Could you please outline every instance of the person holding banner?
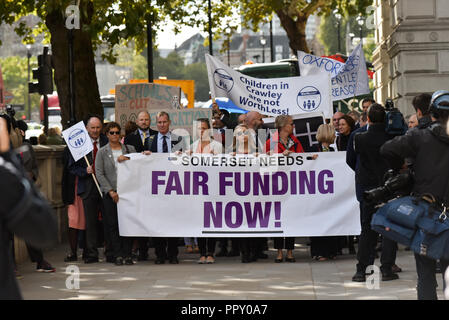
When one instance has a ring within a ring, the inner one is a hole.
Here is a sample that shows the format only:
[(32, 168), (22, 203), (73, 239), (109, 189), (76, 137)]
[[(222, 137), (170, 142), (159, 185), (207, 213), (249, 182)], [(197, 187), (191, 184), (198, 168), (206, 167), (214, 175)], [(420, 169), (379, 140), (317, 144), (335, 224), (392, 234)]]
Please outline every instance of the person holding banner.
[[(310, 249), (312, 258), (318, 261), (334, 260), (336, 258), (338, 249), (338, 244), (337, 240), (338, 238), (330, 236), (324, 236), (322, 237), (310, 237), (311, 243)], [(321, 152), (333, 152), (336, 150), (330, 146), (335, 140), (335, 132), (333, 127), (329, 124), (321, 124), (318, 128), (316, 138), (319, 143), (316, 148), (316, 151)]]
[[(99, 261), (98, 257), (97, 242), (97, 225), (99, 213), (104, 211), (101, 194), (96, 185), (94, 180), (96, 155), (99, 149), (108, 143), (108, 139), (101, 134), (103, 125), (100, 117), (95, 115), (90, 115), (85, 122), (87, 131), (93, 145), (93, 151), (86, 156), (88, 163), (82, 158), (75, 162), (72, 156), (69, 162), (69, 172), (78, 177), (77, 191), (83, 200), (83, 205), (85, 214), (86, 232), (86, 250), (85, 263), (94, 263)], [(105, 251), (107, 262), (113, 262), (111, 252)], [(109, 243), (106, 243), (106, 249), (108, 250)]]
[[(124, 141), (124, 145), (131, 145), (135, 148), (136, 152), (140, 153), (145, 151), (149, 151), (152, 143), (152, 140), (157, 133), (158, 132), (150, 128), (151, 122), (150, 114), (145, 110), (138, 112), (136, 121), (137, 129), (133, 132), (125, 136)], [(148, 259), (148, 247), (149, 237), (139, 237), (139, 250), (138, 261), (144, 261)]]
[[(150, 152), (165, 153), (171, 153), (177, 151), (181, 151), (185, 150), (184, 141), (181, 137), (171, 133), (169, 129), (171, 122), (168, 112), (162, 111), (156, 115), (158, 134), (152, 139), (152, 143), (150, 147)], [(178, 249), (178, 238), (173, 237), (167, 238), (157, 237), (153, 238), (155, 249), (156, 259), (155, 264), (164, 264), (167, 257), (170, 263), (171, 264), (178, 264), (179, 262), (177, 257), (179, 252)]]
[[(292, 117), (287, 115), (281, 115), (276, 117), (275, 124), (276, 131), (271, 138), (266, 141), (266, 151), (268, 154), (281, 153), (286, 157), (292, 153), (303, 153), (304, 151), (300, 142), (293, 134), (294, 123)], [(295, 239), (294, 237), (282, 238), (278, 238), (274, 238), (274, 246), (278, 251), (278, 255), (274, 262), (279, 263), (283, 262), (283, 249), (287, 249), (287, 256), (285, 259), (286, 262), (296, 262), (293, 253)]]
[[(251, 140), (249, 135), (248, 126), (244, 124), (239, 124), (234, 130), (233, 149), (235, 150), (230, 154), (234, 156), (237, 154), (249, 154), (254, 153), (255, 157), (259, 154), (255, 152), (256, 150), (255, 142), (252, 138)], [(250, 238), (238, 238), (240, 250), (242, 263), (249, 263), (257, 260), (257, 250), (258, 238), (248, 237)]]
[(121, 128), (119, 124), (115, 122), (109, 122), (105, 128), (105, 132), (108, 139), (109, 143), (102, 147), (98, 152), (95, 163), (97, 177), (103, 193), (104, 216), (105, 230), (109, 235), (113, 256), (115, 260), (115, 265), (133, 265), (132, 256), (132, 248), (133, 238), (127, 237), (120, 237), (117, 213), (117, 203), (119, 200), (119, 196), (117, 192), (117, 163), (130, 159), (123, 154), (136, 153), (135, 148), (130, 145), (123, 145), (120, 141), (120, 136)]
[[(188, 153), (214, 154), (218, 154), (223, 153), (223, 145), (215, 140), (211, 137), (211, 128), (210, 124), (209, 119), (205, 118), (197, 119), (196, 124), (198, 140), (193, 143)], [(211, 264), (215, 263), (214, 255), (216, 243), (216, 238), (202, 238), (198, 238), (198, 243), (200, 251), (200, 258), (198, 261), (199, 264)]]

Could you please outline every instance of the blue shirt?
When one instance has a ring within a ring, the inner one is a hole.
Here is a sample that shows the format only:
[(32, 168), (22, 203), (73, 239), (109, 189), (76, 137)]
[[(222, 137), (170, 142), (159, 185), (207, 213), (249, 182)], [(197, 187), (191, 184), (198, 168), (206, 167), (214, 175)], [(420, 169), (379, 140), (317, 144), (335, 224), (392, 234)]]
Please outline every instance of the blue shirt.
[[(163, 134), (159, 133), (158, 132), (157, 141), (157, 151), (158, 153), (162, 153), (163, 151)], [(168, 153), (172, 152), (171, 151), (171, 134), (172, 133), (168, 132), (164, 135), (167, 137), (166, 139), (168, 148)]]

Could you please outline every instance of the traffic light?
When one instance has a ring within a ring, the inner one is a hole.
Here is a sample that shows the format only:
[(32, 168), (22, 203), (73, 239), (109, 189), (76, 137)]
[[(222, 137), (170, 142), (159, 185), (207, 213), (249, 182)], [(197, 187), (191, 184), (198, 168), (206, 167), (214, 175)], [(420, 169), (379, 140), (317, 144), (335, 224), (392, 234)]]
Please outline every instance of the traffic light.
[(42, 95), (49, 94), (53, 94), (53, 82), (52, 61), (52, 57), (48, 53), (48, 47), (44, 47), (43, 55), (38, 55), (38, 68), (34, 68), (32, 71), (33, 75), (33, 79), (37, 80), (37, 82), (29, 82), (29, 93), (38, 93)]

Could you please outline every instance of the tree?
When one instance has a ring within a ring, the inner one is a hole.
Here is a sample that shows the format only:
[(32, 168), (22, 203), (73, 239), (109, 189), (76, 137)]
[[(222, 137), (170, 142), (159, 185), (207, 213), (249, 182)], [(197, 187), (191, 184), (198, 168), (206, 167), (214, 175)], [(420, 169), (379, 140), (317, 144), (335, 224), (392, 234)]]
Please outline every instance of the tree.
[[(0, 64), (2, 68), (3, 80), (4, 80), (5, 88), (12, 93), (14, 97), (10, 104), (22, 104), (27, 108), (28, 83), (27, 62), (27, 58), (22, 57), (12, 56), (13, 57), (0, 58)], [(30, 97), (31, 106), (34, 107), (38, 106), (40, 102), (40, 97), (35, 94), (31, 94)], [(30, 68), (37, 65), (37, 58), (30, 58)], [(32, 74), (29, 75), (32, 77)]]
[[(34, 28), (27, 27), (24, 22), (19, 24), (15, 31), (21, 35), (26, 43), (33, 43), (33, 34), (44, 32), (47, 34), (51, 44), (54, 68), (54, 78), (58, 93), (61, 109), (62, 122), (65, 127), (69, 119), (69, 108), (70, 104), (68, 58), (68, 36), (72, 31), (73, 35), (75, 78), (76, 119), (79, 120), (83, 118), (89, 113), (103, 114), (95, 71), (95, 50), (103, 44), (104, 50), (101, 56), (114, 64), (116, 57), (114, 47), (132, 40), (135, 42), (137, 51), (142, 49), (146, 43), (146, 29), (147, 21), (151, 21), (154, 35), (175, 1), (168, 0), (123, 0), (119, 1), (109, 0), (79, 0), (79, 11), (78, 20), (73, 16), (65, 17), (66, 9), (75, 1), (63, 0), (18, 0), (16, 1), (3, 1), (0, 7), (0, 21), (10, 24), (29, 14), (36, 14), (42, 21)], [(73, 23), (70, 31), (66, 26), (66, 22)], [(79, 19), (79, 26), (75, 25)]]
[(279, 17), (282, 26), (285, 30), (289, 39), (290, 47), (295, 54), (299, 50), (309, 53), (309, 49), (307, 44), (305, 31), (308, 18), (313, 14), (324, 15), (330, 15), (334, 9), (338, 9), (340, 13), (346, 13), (353, 15), (364, 11), (366, 7), (372, 4), (372, 0), (354, 0), (350, 1), (332, 0), (240, 0), (245, 25), (248, 26), (250, 22), (255, 30), (259, 24), (268, 22), (271, 16), (275, 14)]
[(200, 101), (205, 101), (209, 100), (209, 89), (210, 91), (209, 85), (206, 64), (204, 63), (196, 63), (185, 66), (184, 71), (184, 79), (195, 80), (195, 100)]

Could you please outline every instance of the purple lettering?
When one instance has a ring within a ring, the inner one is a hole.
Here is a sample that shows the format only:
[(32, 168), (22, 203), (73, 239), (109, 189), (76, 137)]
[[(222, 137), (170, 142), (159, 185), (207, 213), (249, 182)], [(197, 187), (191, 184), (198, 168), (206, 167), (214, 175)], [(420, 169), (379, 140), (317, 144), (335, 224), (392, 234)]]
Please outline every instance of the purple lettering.
[(175, 194), (181, 195), (183, 194), (182, 190), (181, 183), (178, 173), (179, 172), (174, 171), (170, 171), (167, 181), (167, 186), (165, 192), (166, 195), (170, 195), (172, 191), (175, 191)]
[(304, 194), (306, 186), (307, 186), (307, 190), (309, 194), (314, 194), (316, 193), (315, 186), (315, 171), (310, 171), (310, 179), (308, 178), (307, 173), (306, 171), (299, 171), (299, 188), (300, 194)]
[(260, 223), (260, 227), (265, 228), (267, 228), (269, 223), (270, 214), (271, 206), (271, 202), (265, 202), (265, 209), (263, 212), (262, 207), (262, 203), (258, 202), (254, 203), (254, 210), (252, 210), (250, 202), (244, 202), (245, 210), (248, 226), (250, 228), (256, 228), (257, 222), (258, 219)]
[(214, 206), (212, 202), (205, 202), (204, 205), (204, 227), (206, 228), (210, 228), (211, 224), (211, 219), (213, 223), (215, 228), (222, 228), (222, 202), (217, 202), (216, 205), (216, 211), (214, 211)]
[(165, 172), (163, 171), (153, 171), (152, 174), (152, 194), (158, 194), (158, 186), (160, 185), (164, 185), (164, 180), (159, 180), (160, 175), (161, 176), (165, 176)]
[(188, 171), (184, 172), (184, 193), (185, 195), (189, 195), (190, 193), (190, 173), (191, 172)]
[[(269, 180), (270, 176), (268, 174), (264, 174), (262, 175), (258, 172), (254, 172), (253, 175), (253, 190), (254, 195), (259, 195), (259, 189), (260, 187), (261, 194), (264, 195), (269, 195)], [(262, 178), (263, 176), (263, 180), (262, 182)]]
[[(286, 173), (284, 172), (277, 172), (272, 175), (272, 194), (275, 195), (281, 195), (285, 194), (288, 190), (288, 178)], [(279, 178), (281, 179), (281, 183), (279, 185), (279, 181), (278, 177)]]
[(319, 192), (323, 194), (330, 193), (334, 193), (334, 184), (332, 180), (328, 181), (329, 180), (325, 180), (325, 175), (332, 178), (333, 177), (333, 173), (329, 170), (324, 170), (320, 172), (318, 176), (318, 188)]
[[(225, 210), (225, 219), (226, 225), (230, 228), (237, 228), (241, 226), (243, 221), (243, 213), (242, 206), (237, 202), (230, 202), (226, 205)], [(235, 209), (235, 222), (232, 221), (233, 215), (233, 206)]]
[(236, 172), (235, 175), (235, 191), (237, 195), (242, 196), (247, 196), (250, 192), (250, 183), (251, 173), (249, 172), (244, 172), (244, 177), (243, 182), (244, 186), (242, 190), (241, 172)]
[(228, 181), (225, 179), (233, 176), (233, 173), (231, 172), (220, 172), (219, 175), (219, 185), (220, 183), (219, 190), (220, 190), (219, 194), (221, 195), (225, 195), (226, 193), (226, 186), (232, 186), (232, 181)]
[(208, 176), (206, 172), (193, 172), (193, 194), (196, 195), (200, 194), (199, 190), (201, 186), (202, 191), (201, 195), (209, 195), (207, 181), (208, 183)]

